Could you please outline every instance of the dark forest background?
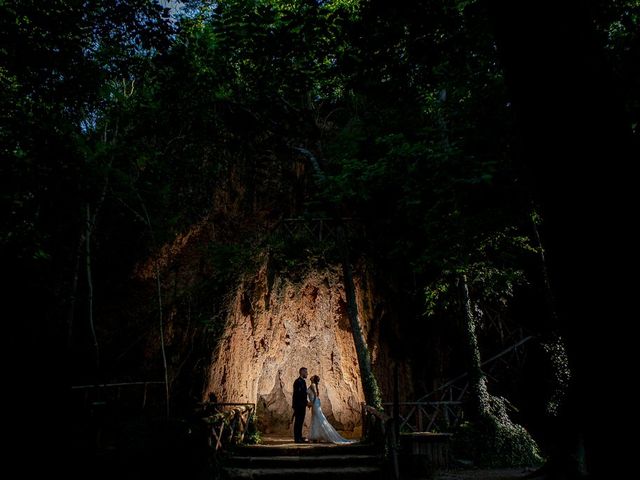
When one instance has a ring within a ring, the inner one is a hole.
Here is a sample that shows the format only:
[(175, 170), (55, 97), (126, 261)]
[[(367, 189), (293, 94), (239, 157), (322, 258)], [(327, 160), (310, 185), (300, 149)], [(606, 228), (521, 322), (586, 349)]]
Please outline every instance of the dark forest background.
[[(68, 431), (67, 387), (72, 384), (102, 382), (122, 376), (131, 365), (117, 360), (125, 343), (99, 319), (109, 317), (109, 302), (124, 296), (132, 270), (200, 221), (218, 224), (223, 234), (204, 257), (217, 272), (213, 279), (187, 287), (179, 294), (194, 300), (194, 314), (214, 337), (221, 327), (218, 304), (242, 273), (251, 269), (254, 254), (267, 248), (280, 268), (294, 269), (314, 257), (329, 262), (343, 258), (342, 244), (288, 244), (274, 234), (283, 218), (356, 218), (363, 229), (350, 240), (351, 254), (373, 261), (397, 309), (398, 352), (407, 345), (416, 350), (432, 335), (454, 338), (459, 319), (475, 315), (483, 348), (490, 352), (501, 346), (494, 326), (536, 334), (538, 364), (510, 394), (522, 408), (519, 419), (559, 469), (574, 470), (575, 450), (584, 449), (593, 478), (612, 467), (604, 448), (623, 421), (602, 412), (620, 380), (630, 376), (637, 261), (635, 168), (640, 114), (640, 3), (636, 0), (577, 2), (474, 0), (401, 2), (334, 0), (187, 2), (169, 9), (147, 0), (51, 0), (47, 2), (0, 0), (0, 135), (4, 320), (7, 414), (17, 424), (10, 437), (16, 449), (39, 456), (44, 445), (55, 450), (54, 462), (65, 463), (57, 432)], [(462, 368), (444, 347), (425, 354), (421, 383)], [(152, 329), (157, 321), (153, 288), (140, 307)], [(153, 371), (161, 377), (168, 369), (159, 362)], [(301, 164), (305, 170), (302, 180), (294, 174)], [(238, 201), (229, 185), (243, 192)], [(473, 311), (464, 308), (465, 291)]]

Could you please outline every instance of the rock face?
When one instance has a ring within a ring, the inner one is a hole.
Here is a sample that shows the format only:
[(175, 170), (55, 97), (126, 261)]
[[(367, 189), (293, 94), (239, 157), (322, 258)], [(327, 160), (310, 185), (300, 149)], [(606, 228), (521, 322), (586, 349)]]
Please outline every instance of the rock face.
[[(346, 307), (346, 300), (340, 267), (332, 266), (310, 271), (294, 280), (270, 274), (266, 262), (254, 277), (242, 284), (231, 301), (226, 331), (213, 356), (205, 397), (213, 391), (220, 402), (244, 402), (257, 403), (259, 429), (265, 433), (287, 433), (292, 431), (292, 388), (300, 367), (308, 367), (310, 377), (315, 374), (320, 376), (320, 397), (325, 415), (338, 430), (357, 433), (361, 423), (361, 403), (364, 399), (358, 362)], [(363, 282), (356, 282), (356, 294), (361, 312), (360, 318), (371, 348), (374, 370), (388, 356), (380, 354), (386, 349), (370, 326), (372, 313), (367, 306), (367, 298), (371, 298), (370, 292), (363, 291)], [(308, 414), (305, 423), (308, 428), (310, 418)], [(381, 382), (385, 398), (384, 385), (389, 382)]]

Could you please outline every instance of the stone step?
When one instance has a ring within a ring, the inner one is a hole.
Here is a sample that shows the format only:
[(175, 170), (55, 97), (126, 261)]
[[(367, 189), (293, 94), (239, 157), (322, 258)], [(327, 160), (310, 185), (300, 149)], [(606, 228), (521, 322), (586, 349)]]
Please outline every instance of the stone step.
[(380, 457), (373, 455), (339, 455), (311, 456), (307, 455), (301, 456), (286, 455), (284, 456), (260, 456), (256, 457), (244, 456), (237, 456), (231, 457), (228, 461), (228, 466), (234, 468), (297, 468), (336, 467), (340, 466), (344, 467), (377, 466), (381, 464)]
[(313, 479), (350, 480), (357, 480), (361, 479), (374, 480), (378, 480), (382, 478), (382, 472), (380, 468), (374, 467), (344, 467), (328, 468), (307, 467), (303, 468), (250, 468), (239, 469), (233, 468), (225, 468), (223, 474), (223, 478), (227, 480), (271, 480), (308, 478)]
[(233, 451), (233, 456), (261, 457), (284, 456), (318, 456), (341, 455), (375, 455), (378, 453), (376, 449), (373, 445), (362, 443), (347, 445), (321, 444), (300, 444), (278, 445), (256, 445), (240, 446)]

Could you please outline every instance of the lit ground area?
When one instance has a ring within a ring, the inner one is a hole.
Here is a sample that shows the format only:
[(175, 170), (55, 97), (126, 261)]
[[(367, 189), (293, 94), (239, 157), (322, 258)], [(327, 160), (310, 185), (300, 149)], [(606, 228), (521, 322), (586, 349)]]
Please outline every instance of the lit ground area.
[[(294, 443), (292, 436), (272, 435), (263, 435), (261, 445), (269, 446), (290, 447), (294, 448), (318, 446), (331, 446), (334, 444), (325, 443), (313, 444), (315, 443), (302, 444), (298, 444)], [(344, 437), (350, 439), (359, 441), (359, 438), (352, 438), (345, 434), (341, 433)]]
[(453, 470), (437, 473), (433, 480), (501, 480), (522, 479), (536, 470), (532, 468), (510, 468), (508, 469), (475, 469)]

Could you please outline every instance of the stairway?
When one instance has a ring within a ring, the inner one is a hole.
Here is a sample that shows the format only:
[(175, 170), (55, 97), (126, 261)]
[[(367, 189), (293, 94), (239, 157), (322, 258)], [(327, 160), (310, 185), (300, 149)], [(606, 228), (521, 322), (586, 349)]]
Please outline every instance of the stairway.
[(223, 478), (230, 480), (251, 479), (269, 480), (278, 479), (292, 479), (297, 478), (342, 480), (363, 479), (382, 480), (382, 460), (375, 452), (372, 445), (358, 443), (351, 445), (310, 444), (258, 445), (238, 447), (224, 468)]

